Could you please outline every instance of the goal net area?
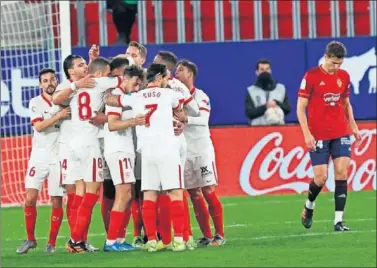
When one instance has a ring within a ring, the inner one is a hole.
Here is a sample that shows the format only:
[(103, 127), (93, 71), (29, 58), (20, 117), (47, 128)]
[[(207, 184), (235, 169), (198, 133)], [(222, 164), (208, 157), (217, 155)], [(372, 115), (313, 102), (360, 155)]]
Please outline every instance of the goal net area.
[[(69, 1), (1, 1), (1, 107), (1, 207), (18, 206), (23, 204), (25, 197), (24, 179), (31, 148), (31, 139), (32, 131), (28, 108), (30, 99), (40, 94), (38, 75), (39, 71), (44, 68), (53, 68), (58, 72), (60, 81), (62, 77), (62, 60), (71, 52)], [(39, 198), (39, 204), (47, 203), (49, 199), (45, 184)]]

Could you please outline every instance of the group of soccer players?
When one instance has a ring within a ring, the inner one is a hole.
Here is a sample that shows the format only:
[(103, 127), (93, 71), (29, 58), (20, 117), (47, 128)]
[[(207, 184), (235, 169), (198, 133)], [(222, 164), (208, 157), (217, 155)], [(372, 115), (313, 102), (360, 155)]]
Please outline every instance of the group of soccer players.
[[(94, 207), (102, 193), (101, 213), (107, 235), (103, 251), (127, 251), (143, 249), (149, 252), (166, 249), (176, 251), (193, 250), (198, 246), (221, 246), (225, 244), (222, 205), (215, 191), (217, 180), (214, 148), (212, 143), (208, 124), (211, 108), (208, 96), (194, 85), (198, 70), (196, 65), (188, 60), (178, 60), (174, 53), (162, 50), (155, 56), (154, 61), (146, 70), (141, 67), (146, 61), (147, 48), (136, 42), (131, 42), (125, 53), (110, 59), (100, 58), (98, 46), (93, 45), (89, 52), (89, 64), (79, 55), (69, 55), (64, 61), (64, 71), (67, 79), (59, 84), (54, 69), (42, 69), (39, 74), (41, 95), (32, 99), (29, 105), (32, 126), (34, 130), (32, 149), (25, 180), (26, 198), (24, 210), (27, 238), (17, 250), (19, 254), (27, 253), (29, 249), (36, 247), (35, 226), (37, 216), (36, 201), (45, 178), (48, 178), (48, 191), (52, 201), (50, 236), (44, 252), (56, 252), (56, 240), (63, 218), (63, 195), (67, 195), (66, 215), (70, 231), (70, 238), (65, 247), (67, 252), (78, 253), (100, 250), (88, 243), (88, 232)], [(197, 242), (193, 240), (187, 196), (191, 199), (197, 220), (203, 235)], [(124, 236), (132, 214), (134, 229), (132, 243), (127, 243)], [(214, 223), (215, 235), (211, 230), (210, 217)]]
[[(179, 61), (173, 52), (161, 51), (155, 56), (154, 61), (145, 71), (142, 67), (146, 59), (146, 48), (136, 42), (131, 42), (125, 54), (118, 55), (110, 61), (99, 56), (99, 48), (93, 45), (89, 52), (89, 66), (81, 56), (71, 55), (64, 60), (64, 70), (67, 80), (59, 84), (54, 69), (43, 69), (38, 76), (43, 94), (30, 100), (31, 123), (34, 129), (33, 144), (25, 180), (26, 198), (24, 210), (27, 238), (17, 250), (20, 255), (37, 246), (34, 233), (37, 214), (36, 201), (44, 179), (48, 177), (48, 191), (52, 201), (51, 226), (46, 252), (55, 252), (56, 239), (63, 217), (62, 198), (65, 190), (67, 194), (66, 212), (71, 234), (65, 250), (74, 253), (88, 252), (99, 250), (88, 243), (88, 232), (94, 207), (102, 191), (102, 217), (107, 235), (103, 251), (128, 251), (142, 248), (150, 252), (165, 249), (176, 251), (193, 250), (197, 246), (220, 246), (225, 244), (222, 205), (215, 192), (217, 181), (215, 154), (208, 125), (211, 108), (208, 96), (193, 85), (199, 70), (193, 62), (186, 60)], [(351, 153), (351, 133), (360, 142), (361, 136), (354, 118), (349, 98), (350, 90), (350, 78), (348, 73), (340, 68), (346, 53), (344, 45), (335, 41), (327, 44), (324, 64), (308, 71), (301, 84), (298, 95), (297, 115), (312, 162), (314, 178), (309, 187), (308, 197), (301, 215), (301, 221), (306, 229), (312, 226), (315, 201), (327, 179), (329, 157), (333, 158), (335, 173), (335, 208), (334, 231), (350, 231), (342, 220), (347, 198), (347, 182)], [(190, 222), (187, 194), (191, 198), (197, 221), (203, 236), (197, 243), (193, 239)], [(132, 214), (134, 240), (130, 244), (125, 241), (126, 230)], [(211, 231), (210, 216), (214, 224), (215, 236)]]

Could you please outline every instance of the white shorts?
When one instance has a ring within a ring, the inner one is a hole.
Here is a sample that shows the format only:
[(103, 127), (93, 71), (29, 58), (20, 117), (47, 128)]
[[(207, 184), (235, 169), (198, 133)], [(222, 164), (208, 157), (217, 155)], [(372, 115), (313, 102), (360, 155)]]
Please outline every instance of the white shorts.
[(62, 180), (61, 183), (63, 185), (74, 185), (76, 180), (78, 179), (79, 174), (75, 174), (76, 170), (74, 167), (74, 163), (72, 159), (72, 153), (68, 144), (63, 143), (59, 143), (59, 159), (60, 163)]
[(180, 161), (179, 155), (179, 151), (177, 150), (170, 153), (163, 157), (155, 157), (151, 156), (147, 157), (142, 153), (141, 170), (142, 177), (141, 182), (141, 187), (142, 191), (150, 190), (157, 191), (163, 190), (182, 189), (184, 188), (184, 182), (182, 174), (183, 172)]
[(209, 150), (200, 156), (196, 156), (194, 157), (188, 156), (186, 162), (184, 173), (185, 183), (185, 189), (191, 189), (201, 187), (216, 185), (218, 184), (217, 175), (217, 171), (215, 161), (215, 154), (213, 150)]
[(76, 176), (75, 180), (83, 179), (85, 183), (86, 182), (103, 182), (104, 178), (104, 168), (105, 164), (100, 148), (99, 142), (86, 147), (75, 148), (72, 152), (72, 156), (73, 164), (72, 173)]
[(48, 190), (48, 194), (51, 196), (64, 196), (64, 189), (61, 185), (61, 174), (59, 164), (57, 161), (55, 164), (46, 164), (29, 161), (28, 166), (26, 173), (25, 184), (25, 188), (38, 189), (36, 190), (40, 191), (45, 179), (47, 178)]
[(183, 133), (179, 136), (178, 135), (179, 145), (179, 153), (181, 162), (181, 166), (183, 170), (185, 165), (187, 154), (187, 145), (186, 140)]
[[(105, 157), (104, 156), (103, 158), (104, 163), (103, 170), (103, 174), (104, 180), (111, 180), (111, 177), (109, 168), (106, 161)], [(99, 138), (99, 139), (101, 154), (103, 157), (104, 155), (104, 138)]]
[(105, 156), (105, 159), (110, 171), (112, 181), (114, 185), (124, 184), (129, 183), (135, 183), (135, 179), (134, 172), (133, 168), (135, 164), (135, 156), (131, 154), (124, 152), (118, 152)]

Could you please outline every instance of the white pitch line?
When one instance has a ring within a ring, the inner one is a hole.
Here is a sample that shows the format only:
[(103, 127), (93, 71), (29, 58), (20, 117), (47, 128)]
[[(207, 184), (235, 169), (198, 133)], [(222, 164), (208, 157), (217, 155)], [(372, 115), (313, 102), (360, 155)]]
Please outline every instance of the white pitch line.
[[(233, 224), (224, 226), (225, 229), (241, 227), (252, 227), (259, 226), (259, 224), (241, 224), (235, 223)], [(275, 222), (263, 223), (264, 226), (269, 225), (291, 224), (296, 224), (300, 222), (298, 221), (286, 221), (284, 222)], [(349, 219), (346, 221), (351, 222), (355, 222), (372, 221), (376, 221), (376, 218), (361, 218), (357, 219)], [(106, 236), (106, 233), (93, 233), (95, 234), (90, 234), (89, 237)], [(313, 222), (316, 223), (326, 223), (333, 222), (333, 220), (317, 220)], [(22, 241), (25, 239), (11, 239), (7, 238), (9, 239), (4, 239), (4, 241)], [(59, 238), (63, 239), (64, 238), (68, 240), (69, 236), (59, 236), (56, 238), (60, 239)], [(49, 238), (47, 237), (37, 237), (38, 240), (46, 240)], [(192, 230), (199, 230), (199, 227), (192, 227)], [(128, 232), (127, 231), (126, 236), (130, 236), (132, 232)]]
[[(230, 241), (240, 241), (261, 240), (276, 239), (287, 238), (306, 237), (319, 236), (338, 235), (342, 235), (356, 233), (374, 233), (376, 232), (375, 228), (374, 230), (358, 230), (347, 232), (316, 232), (310, 233), (296, 234), (284, 235), (266, 236), (246, 237), (240, 237), (228, 238), (225, 240)], [(15, 251), (15, 248), (2, 248), (2, 251)], [(64, 247), (62, 246), (58, 246), (57, 249), (64, 249)]]

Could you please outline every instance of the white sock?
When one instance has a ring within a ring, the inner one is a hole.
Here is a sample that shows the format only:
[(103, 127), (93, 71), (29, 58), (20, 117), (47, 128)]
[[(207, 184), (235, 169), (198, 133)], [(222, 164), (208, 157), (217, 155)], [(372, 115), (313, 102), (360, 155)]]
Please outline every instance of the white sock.
[(116, 240), (119, 244), (123, 244), (125, 242), (125, 238), (117, 238), (117, 240)]
[(117, 241), (115, 240), (111, 240), (107, 239), (106, 241), (106, 245), (112, 245)]
[(306, 208), (310, 209), (314, 209), (315, 207), (315, 202), (311, 202), (310, 200), (307, 200), (305, 205), (306, 207)]
[(174, 237), (174, 241), (179, 242), (179, 243), (183, 242), (183, 237)]
[(335, 214), (334, 225), (338, 223), (338, 222), (342, 222), (343, 220), (343, 211), (335, 211)]

